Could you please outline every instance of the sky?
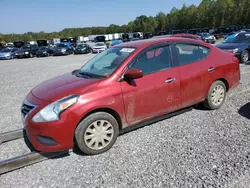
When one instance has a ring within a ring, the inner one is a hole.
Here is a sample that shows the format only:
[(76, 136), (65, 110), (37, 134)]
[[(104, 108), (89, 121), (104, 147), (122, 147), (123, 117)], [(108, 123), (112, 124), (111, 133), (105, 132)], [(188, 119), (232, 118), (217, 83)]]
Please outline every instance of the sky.
[(47, 32), (60, 31), (66, 28), (77, 28), (97, 26), (107, 26), (111, 24), (116, 24), (121, 25), (126, 24), (130, 21), (134, 20), (136, 17), (141, 15), (154, 16), (161, 11), (168, 13), (174, 7), (181, 8), (183, 4), (189, 5), (193, 4), (198, 5), (202, 0), (0, 0), (1, 11), (0, 22), (1, 23), (0, 32), (4, 34), (11, 33), (24, 33), (29, 31), (36, 32), (42, 31)]

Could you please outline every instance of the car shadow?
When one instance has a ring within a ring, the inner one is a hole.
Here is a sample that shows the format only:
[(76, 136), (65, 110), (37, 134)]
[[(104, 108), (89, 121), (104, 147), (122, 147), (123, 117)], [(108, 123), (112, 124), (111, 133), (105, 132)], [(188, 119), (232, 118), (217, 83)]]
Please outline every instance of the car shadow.
[(247, 103), (241, 107), (238, 111), (239, 114), (244, 117), (250, 119), (250, 102)]
[[(121, 136), (131, 132), (139, 129), (150, 125), (154, 123), (156, 123), (160, 121), (168, 119), (175, 116), (180, 115), (193, 110), (195, 108), (192, 106), (185, 108), (168, 114), (164, 115), (161, 116), (156, 118), (145, 121), (143, 123), (139, 123), (135, 125), (125, 128), (120, 131), (119, 136)], [(80, 151), (80, 150), (77, 145), (75, 139), (74, 141), (74, 145), (73, 152), (78, 155), (85, 156), (89, 156)]]

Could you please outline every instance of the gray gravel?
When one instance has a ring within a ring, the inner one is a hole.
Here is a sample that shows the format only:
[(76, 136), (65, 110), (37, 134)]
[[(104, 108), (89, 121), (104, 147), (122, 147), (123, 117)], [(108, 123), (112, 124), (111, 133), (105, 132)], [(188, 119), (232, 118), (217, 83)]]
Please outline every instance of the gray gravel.
[[(197, 109), (128, 133), (119, 137), (114, 147), (107, 152), (97, 156), (83, 156), (72, 153), (66, 157), (58, 159), (49, 160), (0, 176), (0, 187), (61, 187), (109, 187), (133, 187), (213, 187), (250, 187), (250, 105), (250, 65), (241, 65), (242, 83), (238, 88), (231, 91), (224, 106), (216, 111), (208, 111)], [(29, 90), (39, 83), (44, 80), (80, 67), (84, 63), (94, 55), (83, 55), (73, 56), (65, 57), (55, 57), (32, 59), (4, 61), (0, 61), (0, 80), (1, 84), (0, 113), (0, 133), (22, 127), (19, 109), (23, 99)], [(22, 139), (0, 146), (0, 160), (29, 151)]]

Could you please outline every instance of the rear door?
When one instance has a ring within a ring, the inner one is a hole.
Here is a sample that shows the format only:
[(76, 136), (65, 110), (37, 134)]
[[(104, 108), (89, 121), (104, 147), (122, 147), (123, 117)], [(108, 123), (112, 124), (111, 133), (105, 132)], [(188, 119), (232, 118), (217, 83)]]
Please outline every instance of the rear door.
[(135, 68), (143, 70), (143, 77), (138, 79), (132, 80), (132, 82), (122, 81), (121, 86), (123, 92), (123, 96), (126, 116), (127, 121), (129, 125), (137, 123), (147, 119), (155, 117), (175, 110), (179, 108), (180, 102), (180, 84), (179, 69), (178, 67), (174, 68), (172, 66), (172, 57), (170, 48), (166, 43), (161, 45), (152, 47), (148, 49), (143, 52), (129, 65), (129, 69)]
[(181, 98), (182, 102), (182, 107), (184, 107), (195, 104), (199, 102), (204, 99), (208, 91), (208, 89), (212, 83), (214, 78), (214, 74), (215, 68), (213, 61), (209, 55), (211, 49), (207, 47), (203, 46), (198, 43), (188, 43), (178, 42), (175, 44), (176, 54), (178, 60), (180, 75)]

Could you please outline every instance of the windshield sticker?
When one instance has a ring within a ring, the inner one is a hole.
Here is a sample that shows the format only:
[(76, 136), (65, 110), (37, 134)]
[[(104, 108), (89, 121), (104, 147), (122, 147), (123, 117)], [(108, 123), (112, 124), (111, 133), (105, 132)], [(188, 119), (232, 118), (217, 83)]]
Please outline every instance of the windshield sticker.
[(130, 53), (134, 51), (136, 49), (130, 48), (123, 48), (119, 51), (122, 52), (126, 52)]

